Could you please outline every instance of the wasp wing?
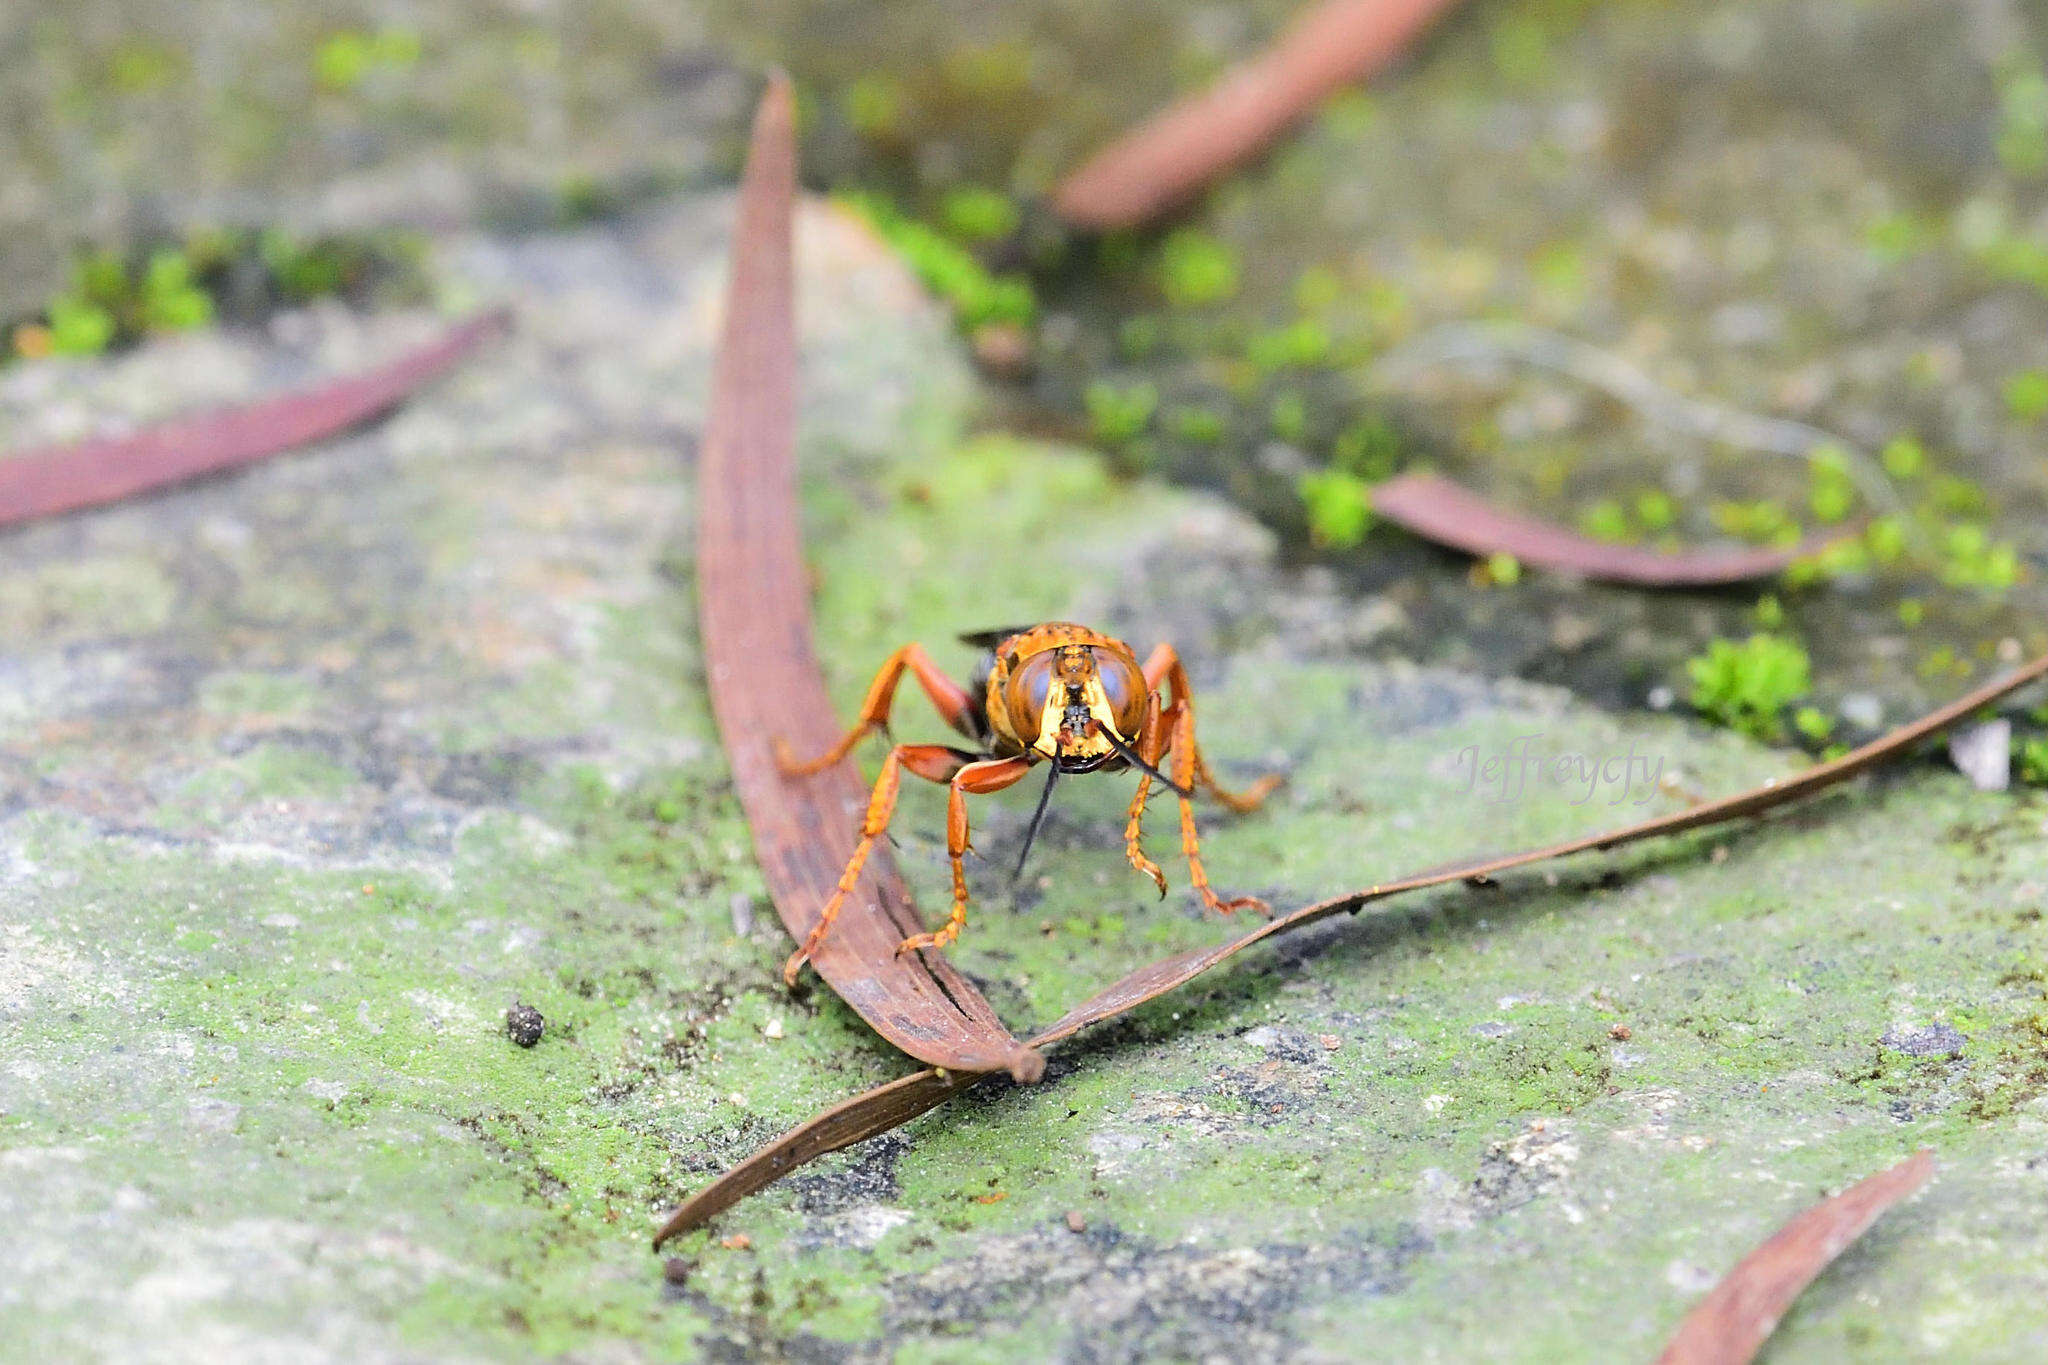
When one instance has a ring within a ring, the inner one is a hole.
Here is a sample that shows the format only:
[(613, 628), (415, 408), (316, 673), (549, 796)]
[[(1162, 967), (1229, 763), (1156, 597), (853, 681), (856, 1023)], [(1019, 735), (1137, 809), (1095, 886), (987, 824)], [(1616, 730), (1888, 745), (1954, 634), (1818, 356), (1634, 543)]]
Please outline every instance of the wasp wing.
[(958, 641), (971, 647), (992, 650), (1004, 640), (1031, 629), (1030, 625), (1018, 625), (1009, 627), (963, 633), (957, 636)]

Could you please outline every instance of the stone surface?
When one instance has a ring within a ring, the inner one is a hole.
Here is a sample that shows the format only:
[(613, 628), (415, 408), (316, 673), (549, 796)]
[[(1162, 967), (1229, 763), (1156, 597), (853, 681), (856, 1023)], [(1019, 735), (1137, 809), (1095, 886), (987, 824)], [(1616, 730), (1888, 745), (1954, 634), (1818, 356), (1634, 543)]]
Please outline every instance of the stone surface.
[[(1856, 732), (1867, 694), (1897, 714), (1923, 710), (2012, 650), (2048, 650), (2048, 466), (2040, 460), (2048, 337), (2048, 17), (2037, 4), (1754, 0), (1474, 3), (1450, 13), (1394, 72), (1332, 99), (1290, 136), (1155, 230), (1066, 245), (1057, 265), (1035, 271), (1041, 314), (1032, 395), (1138, 468), (1215, 488), (1298, 542), (1309, 527), (1301, 476), (1334, 467), (1383, 478), (1370, 453), (1438, 468), (1508, 506), (1648, 543), (1710, 544), (1759, 509), (1803, 523), (1906, 511), (1917, 525), (1906, 552), (1806, 592), (1767, 582), (1720, 592), (1646, 593), (1526, 572), (1506, 591), (1445, 553), (1386, 528), (1322, 556), (1358, 592), (1383, 594), (1402, 610), (1379, 624), (1380, 654), (1559, 683), (1603, 704), (1638, 707), (1714, 638), (1782, 627), (1813, 654), (1815, 705)], [(744, 1), (754, 51), (792, 66), (820, 112), (806, 152), (831, 183), (883, 184), (935, 218), (959, 184), (994, 186), (1029, 206), (1131, 93), (1197, 87), (1222, 60), (1251, 48), (1300, 6), (1061, 6), (1026, 0), (949, 7), (897, 0), (856, 33), (815, 0)], [(1818, 434), (1858, 450), (1855, 499), (1830, 499), (1805, 458)], [(887, 90), (903, 107), (881, 132), (856, 139), (832, 112)], [(1131, 422), (1099, 420), (1089, 392), (1145, 396)], [(1881, 469), (1876, 452), (1900, 436), (1919, 442), (1920, 468)], [(1175, 247), (1193, 238), (1213, 268), (1176, 287)], [(1960, 550), (1984, 537), (2006, 546), (1995, 575)], [(1512, 324), (1516, 343), (1474, 341), (1485, 323)], [(1041, 224), (1029, 244), (1051, 255), (1062, 238)]]
[[(1045, 1085), (981, 1092), (771, 1188), (656, 1258), (645, 1237), (676, 1198), (819, 1107), (908, 1069), (830, 996), (778, 989), (782, 955), (710, 726), (692, 631), (689, 453), (702, 413), (728, 203), (713, 195), (571, 234), (444, 240), (433, 265), (451, 297), (512, 301), (518, 332), (381, 426), (221, 481), (0, 536), (0, 1335), (25, 1356), (266, 1359), (1223, 1358), (1645, 1358), (1704, 1286), (1791, 1213), (1924, 1143), (1941, 1154), (1937, 1181), (1850, 1252), (1787, 1318), (1774, 1358), (2037, 1358), (2048, 1345), (2048, 1062), (2048, 808), (2038, 793), (1985, 794), (1933, 761), (1760, 825), (1403, 901), (1287, 939), (1056, 1053)], [(1467, 854), (1594, 828), (1786, 771), (1797, 759), (1669, 718), (1605, 715), (1550, 689), (1362, 658), (1383, 604), (1276, 562), (1270, 537), (1215, 501), (1110, 477), (1092, 455), (973, 432), (972, 391), (946, 325), (846, 219), (813, 210), (803, 223), (806, 503), (832, 687), (849, 711), (887, 648), (912, 637), (961, 668), (955, 631), (1068, 613), (1181, 647), (1196, 674), (1206, 741), (1227, 776), (1284, 768), (1291, 784), (1257, 817), (1202, 816), (1216, 882), (1286, 904)], [(1042, 1023), (1120, 971), (1227, 931), (1190, 901), (1162, 814), (1150, 836), (1175, 888), (1164, 904), (1123, 863), (1121, 780), (1066, 783), (1023, 886), (1004, 884), (1033, 792), (978, 802), (977, 903), (957, 957), (1015, 1025)], [(104, 362), (25, 365), (0, 383), (7, 431), (51, 435), (307, 378), (401, 349), (429, 317), (284, 316), (268, 335), (199, 335)], [(944, 896), (941, 794), (907, 791), (897, 837), (927, 906)], [(505, 1034), (516, 1001), (548, 1020), (530, 1051)], [(1626, 782), (1589, 780), (1566, 756), (1619, 757)], [(900, 734), (940, 733), (906, 695)]]
[[(605, 0), (589, 5), (81, 4), (0, 15), (0, 321), (46, 301), (73, 240), (130, 245), (200, 226), (427, 226), (442, 311), (506, 299), (519, 332), (382, 425), (257, 469), (119, 508), (0, 534), (0, 1300), (0, 1338), (22, 1356), (193, 1359), (1153, 1358), (1646, 1359), (1696, 1295), (1790, 1214), (1924, 1143), (1941, 1171), (1804, 1296), (1771, 1346), (1772, 1359), (2039, 1359), (2047, 1347), (2048, 807), (2038, 789), (1984, 794), (1934, 758), (1766, 823), (1404, 901), (1282, 941), (1056, 1053), (1044, 1086), (987, 1090), (796, 1175), (654, 1257), (645, 1237), (678, 1197), (820, 1107), (908, 1069), (829, 995), (778, 989), (783, 954), (712, 733), (693, 636), (690, 452), (703, 412), (728, 204), (689, 188), (724, 167), (760, 62), (788, 62), (808, 91), (813, 174), (899, 186), (921, 208), (962, 182), (1035, 193), (1088, 145), (1270, 34), (1290, 4), (934, 7)], [(1390, 346), (1440, 323), (1499, 313), (1596, 342), (1679, 394), (1824, 424), (1869, 445), (1916, 430), (1936, 471), (1978, 480), (2036, 577), (2007, 598), (1862, 579), (1785, 600), (1852, 729), (1896, 722), (2013, 643), (2041, 644), (2038, 425), (2004, 391), (2041, 357), (2043, 297), (2013, 263), (2038, 232), (2040, 178), (2012, 143), (2043, 39), (2032, 7), (1726, 0), (1710, 5), (1468, 5), (1398, 79), (1339, 101), (1190, 220), (1238, 253), (1242, 293), (1182, 346), (1147, 254), (1046, 273), (1039, 398), (1072, 412), (1086, 380), (1160, 380), (1164, 405), (1229, 408), (1225, 465), (1174, 467), (1252, 504), (1328, 455), (1317, 424), (1391, 404), (1422, 451), (1564, 514), (1588, 487), (1664, 487), (1693, 519), (1710, 496), (1804, 495), (1798, 475), (1678, 438), (1540, 372), (1243, 371), (1249, 340), (1313, 314), (1337, 337)], [(1568, 680), (1602, 702), (1677, 701), (1675, 659), (1749, 623), (1749, 599), (1478, 585), (1432, 550), (1387, 538), (1315, 567), (1221, 501), (1112, 477), (1093, 455), (993, 434), (945, 321), (845, 218), (804, 217), (805, 496), (832, 687), (849, 714), (884, 651), (910, 637), (964, 668), (956, 631), (1062, 614), (1179, 645), (1197, 676), (1207, 747), (1238, 780), (1278, 766), (1292, 783), (1257, 817), (1202, 816), (1218, 885), (1290, 904), (1406, 870), (1603, 826), (1789, 770), (1798, 760), (1666, 717), (1607, 714), (1502, 673)], [(957, 957), (1019, 1029), (1046, 1022), (1117, 973), (1228, 931), (1190, 902), (1163, 810), (1150, 839), (1175, 888), (1160, 904), (1120, 852), (1124, 782), (1064, 783), (1024, 885), (1005, 881), (1034, 791), (977, 802), (976, 905)], [(431, 333), (435, 316), (320, 308), (105, 359), (0, 370), (0, 455), (372, 364)], [(944, 901), (943, 801), (907, 791), (896, 835), (926, 905)], [(898, 105), (893, 133), (850, 142), (855, 95)], [(1272, 400), (1298, 386), (1312, 430), (1280, 440)], [(546, 1021), (531, 1049), (510, 1036), (522, 1004)], [(905, 695), (903, 737), (944, 733)], [(1895, 615), (1905, 591), (1930, 599), (1924, 630)], [(340, 82), (353, 38), (385, 53)]]
[(741, 126), (753, 82), (709, 46), (701, 6), (648, 0), (594, 0), (571, 7), (483, 0), (396, 6), (348, 0), (272, 4), (264, 0), (189, 0), (159, 7), (120, 0), (79, 0), (58, 21), (32, 5), (0, 9), (0, 50), (11, 76), (0, 92), (0, 318), (40, 305), (63, 280), (66, 251), (79, 240), (118, 247), (166, 233), (231, 224), (324, 231), (468, 221), (479, 214), (548, 221), (621, 193), (689, 180), (730, 159), (729, 135)]

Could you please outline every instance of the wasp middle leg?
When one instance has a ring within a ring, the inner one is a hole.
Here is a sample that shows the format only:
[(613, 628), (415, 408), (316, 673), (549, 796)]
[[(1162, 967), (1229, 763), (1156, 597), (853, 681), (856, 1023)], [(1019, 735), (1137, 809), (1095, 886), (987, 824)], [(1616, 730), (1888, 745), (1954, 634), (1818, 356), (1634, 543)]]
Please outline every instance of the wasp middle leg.
[(968, 894), (964, 871), (964, 856), (970, 846), (970, 831), (965, 799), (967, 794), (988, 794), (1011, 786), (1029, 772), (1034, 763), (1027, 756), (970, 762), (955, 771), (950, 781), (947, 824), (948, 846), (953, 882), (953, 900), (948, 921), (939, 930), (906, 938), (897, 949), (898, 955), (927, 948), (940, 948), (956, 939), (964, 926)]
[[(1129, 808), (1125, 836), (1127, 858), (1133, 868), (1153, 881), (1163, 899), (1167, 892), (1167, 882), (1160, 867), (1144, 854), (1141, 846), (1142, 822), (1153, 780), (1149, 772), (1140, 771), (1136, 790)], [(1144, 722), (1137, 737), (1137, 750), (1144, 762), (1156, 768), (1164, 756), (1169, 730), (1156, 689), (1149, 698)]]
[(909, 643), (894, 652), (875, 675), (855, 724), (827, 751), (811, 761), (798, 761), (779, 736), (774, 744), (778, 765), (787, 776), (809, 776), (823, 771), (843, 760), (867, 733), (888, 730), (893, 701), (904, 671), (908, 668), (943, 719), (960, 733), (974, 737), (973, 708), (967, 691), (943, 673), (918, 644)]
[[(1270, 907), (1260, 898), (1248, 896), (1224, 900), (1211, 888), (1201, 856), (1191, 800), (1184, 795), (1178, 797), (1182, 851), (1188, 864), (1191, 884), (1208, 908), (1222, 914), (1229, 914), (1239, 909), (1251, 909), (1263, 915), (1271, 915)], [(1191, 790), (1202, 766), (1195, 746), (1192, 710), (1182, 697), (1167, 708), (1173, 734), (1172, 742), (1175, 782), (1185, 790)], [(1250, 802), (1254, 806), (1264, 797), (1262, 792)]]
[[(971, 755), (940, 745), (896, 745), (889, 751), (873, 789), (857, 844), (833, 892), (820, 911), (819, 918), (795, 953), (786, 962), (782, 973), (786, 985), (793, 986), (803, 965), (809, 961), (822, 943), (856, 884), (876, 840), (886, 832), (896, 806), (903, 769), (935, 783), (952, 783), (963, 770), (978, 766)], [(956, 890), (964, 895), (964, 882), (957, 853), (955, 857)]]

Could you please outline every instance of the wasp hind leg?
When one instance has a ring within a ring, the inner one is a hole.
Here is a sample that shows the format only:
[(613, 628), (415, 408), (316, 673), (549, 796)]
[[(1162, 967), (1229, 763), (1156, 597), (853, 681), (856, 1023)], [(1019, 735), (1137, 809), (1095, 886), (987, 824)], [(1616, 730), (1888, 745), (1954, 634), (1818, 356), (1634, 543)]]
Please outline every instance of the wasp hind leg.
[(1236, 813), (1248, 813), (1259, 808), (1270, 794), (1284, 783), (1284, 778), (1278, 774), (1269, 774), (1258, 779), (1244, 793), (1233, 793), (1219, 785), (1198, 747), (1194, 747), (1196, 780), (1219, 804)]

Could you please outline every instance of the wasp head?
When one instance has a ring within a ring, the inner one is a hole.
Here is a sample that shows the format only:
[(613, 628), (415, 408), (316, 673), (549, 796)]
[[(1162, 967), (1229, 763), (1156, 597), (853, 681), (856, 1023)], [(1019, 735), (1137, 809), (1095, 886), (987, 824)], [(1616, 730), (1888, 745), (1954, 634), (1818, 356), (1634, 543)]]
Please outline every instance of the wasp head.
[(1053, 760), (1062, 771), (1085, 772), (1099, 768), (1133, 744), (1144, 719), (1149, 689), (1135, 662), (1125, 654), (1099, 646), (1061, 645), (1031, 656), (1012, 672), (1008, 686), (1008, 702), (1015, 731), (1037, 754)]

